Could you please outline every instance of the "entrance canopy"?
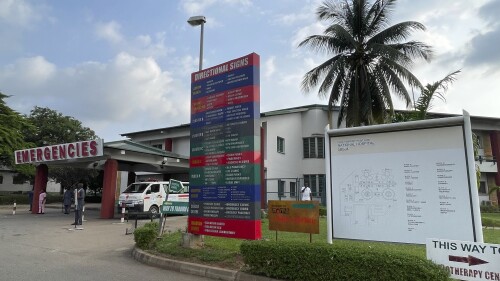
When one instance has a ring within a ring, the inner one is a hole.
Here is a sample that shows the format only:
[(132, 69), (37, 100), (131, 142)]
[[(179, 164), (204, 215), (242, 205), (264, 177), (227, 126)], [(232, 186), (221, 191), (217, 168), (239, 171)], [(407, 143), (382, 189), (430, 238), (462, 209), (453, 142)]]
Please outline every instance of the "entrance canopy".
[(163, 173), (167, 174), (172, 173), (187, 173), (189, 168), (189, 157), (181, 155), (128, 140), (112, 141), (103, 144), (103, 154), (99, 156), (81, 158), (46, 161), (38, 161), (37, 163), (43, 163), (52, 166), (67, 166), (103, 170), (105, 162), (110, 159), (115, 159), (118, 163), (118, 171), (141, 172)]

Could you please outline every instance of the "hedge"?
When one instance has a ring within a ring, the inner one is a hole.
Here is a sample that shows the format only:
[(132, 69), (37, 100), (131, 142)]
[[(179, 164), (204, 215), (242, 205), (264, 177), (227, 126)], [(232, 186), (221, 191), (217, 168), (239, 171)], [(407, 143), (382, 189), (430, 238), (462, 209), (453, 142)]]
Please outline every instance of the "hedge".
[[(0, 205), (10, 205), (14, 203), (15, 202), (18, 204), (29, 204), (28, 199), (28, 195), (26, 194), (2, 194), (4, 195), (0, 195)], [(48, 193), (47, 200), (46, 204), (55, 203), (60, 203), (64, 200), (62, 199), (62, 195)]]
[(146, 250), (152, 248), (153, 245), (156, 240), (158, 234), (158, 230), (159, 226), (158, 222), (150, 222), (148, 223), (147, 223), (142, 227), (135, 229), (134, 234), (134, 241), (136, 242), (136, 246), (142, 249)]
[(424, 258), (385, 249), (373, 249), (367, 245), (347, 244), (341, 245), (317, 244), (292, 242), (246, 241), (241, 244), (240, 251), (242, 255), (250, 273), (279, 279), (294, 280), (341, 280), (345, 281), (354, 280), (427, 280), (437, 281), (442, 280), (448, 280), (448, 272), (441, 267)]

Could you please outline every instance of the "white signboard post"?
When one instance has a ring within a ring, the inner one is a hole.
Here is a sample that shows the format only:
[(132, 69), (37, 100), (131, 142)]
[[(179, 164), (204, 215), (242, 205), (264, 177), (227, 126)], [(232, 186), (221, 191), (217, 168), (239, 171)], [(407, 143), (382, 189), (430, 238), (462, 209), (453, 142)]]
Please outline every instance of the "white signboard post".
[(333, 238), (398, 242), (404, 243), (425, 244), (427, 238), (434, 237), (446, 239), (482, 242), (482, 231), (474, 167), (474, 161), (469, 117), (467, 116), (401, 123), (343, 129), (329, 130), (326, 134), (329, 139), (327, 150), (327, 188), (327, 201), (330, 218), (329, 223), (329, 242)]
[(438, 264), (443, 265), (449, 272), (452, 278), (463, 280), (500, 280), (500, 245), (451, 240), (435, 239), (427, 239), (426, 247), (427, 253), (427, 258)]

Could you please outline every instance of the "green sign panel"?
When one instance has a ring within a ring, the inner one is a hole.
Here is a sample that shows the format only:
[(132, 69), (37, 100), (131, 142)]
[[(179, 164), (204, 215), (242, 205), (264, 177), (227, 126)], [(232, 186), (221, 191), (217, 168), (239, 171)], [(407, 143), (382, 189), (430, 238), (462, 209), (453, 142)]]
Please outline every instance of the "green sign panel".
[(181, 182), (181, 181), (171, 179), (169, 184), (169, 188), (170, 192), (175, 193), (182, 193), (183, 191), (183, 186)]
[(177, 202), (165, 201), (161, 207), (160, 212), (163, 214), (171, 215), (175, 214), (180, 215), (188, 215), (189, 207), (189, 202)]

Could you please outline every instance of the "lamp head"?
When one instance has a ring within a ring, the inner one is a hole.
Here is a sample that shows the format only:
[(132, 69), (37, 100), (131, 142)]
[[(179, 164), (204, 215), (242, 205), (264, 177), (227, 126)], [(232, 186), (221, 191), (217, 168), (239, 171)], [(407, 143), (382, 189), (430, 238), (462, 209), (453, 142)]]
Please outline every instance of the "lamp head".
[(187, 21), (191, 26), (195, 26), (200, 25), (206, 23), (206, 19), (205, 16), (192, 16), (194, 17), (190, 17)]

